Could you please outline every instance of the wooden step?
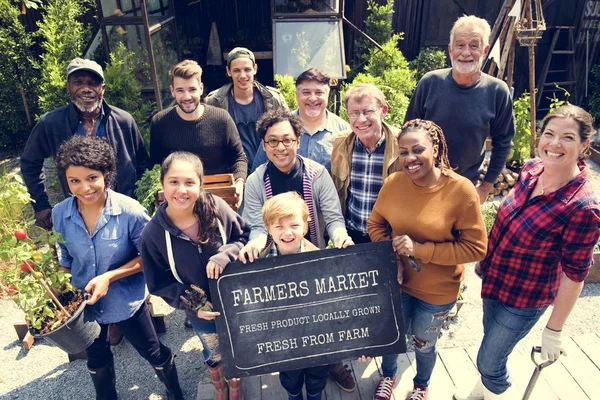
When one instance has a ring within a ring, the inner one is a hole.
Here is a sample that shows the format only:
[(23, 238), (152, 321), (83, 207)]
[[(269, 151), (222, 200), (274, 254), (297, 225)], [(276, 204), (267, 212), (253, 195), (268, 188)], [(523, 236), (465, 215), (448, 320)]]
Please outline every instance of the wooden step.
[(578, 81), (563, 81), (561, 82), (555, 82), (545, 83), (544, 86), (550, 86), (554, 87), (555, 85), (562, 86), (566, 86), (575, 84)]

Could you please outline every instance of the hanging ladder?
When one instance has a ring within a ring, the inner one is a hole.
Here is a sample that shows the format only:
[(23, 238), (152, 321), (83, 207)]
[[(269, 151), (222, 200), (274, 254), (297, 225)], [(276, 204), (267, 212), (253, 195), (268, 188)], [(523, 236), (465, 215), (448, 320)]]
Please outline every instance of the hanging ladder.
[(538, 81), (537, 92), (537, 103), (538, 112), (548, 111), (550, 102), (548, 99), (553, 97), (554, 93), (563, 91), (555, 87), (558, 86), (569, 91), (572, 97), (575, 95), (576, 81), (574, 76), (575, 66), (575, 51), (574, 26), (556, 26), (546, 59)]

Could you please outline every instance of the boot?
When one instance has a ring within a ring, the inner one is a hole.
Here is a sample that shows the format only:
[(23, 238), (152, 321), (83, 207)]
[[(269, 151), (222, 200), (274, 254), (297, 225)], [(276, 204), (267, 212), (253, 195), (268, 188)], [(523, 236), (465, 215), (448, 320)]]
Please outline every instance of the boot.
[(293, 395), (288, 392), (288, 400), (304, 400), (302, 391), (301, 390), (298, 394), (294, 395)]
[(153, 367), (160, 381), (165, 385), (167, 393), (167, 400), (184, 400), (181, 388), (178, 380), (178, 376), (176, 367), (174, 361), (175, 356), (172, 353), (164, 364)]
[(228, 382), (229, 384), (229, 400), (243, 400), (242, 382), (240, 378), (233, 378)]
[(463, 387), (458, 387), (454, 395), (454, 400), (484, 400), (483, 384), (480, 375), (475, 383), (476, 384), (466, 385)]
[(218, 365), (217, 367), (211, 367), (207, 365), (207, 368), (214, 385), (215, 389), (215, 393), (214, 400), (229, 400), (229, 395), (228, 386), (225, 380), (225, 378), (222, 372), (222, 365)]
[(89, 369), (90, 375), (94, 385), (96, 393), (96, 400), (114, 400), (118, 399), (115, 384), (116, 380), (115, 376), (114, 363), (112, 360), (109, 364), (101, 368), (95, 369)]
[(496, 394), (490, 391), (483, 384), (483, 388), (484, 398), (486, 400), (507, 400), (520, 399), (521, 397), (514, 389), (511, 385), (505, 392), (504, 392), (500, 394)]

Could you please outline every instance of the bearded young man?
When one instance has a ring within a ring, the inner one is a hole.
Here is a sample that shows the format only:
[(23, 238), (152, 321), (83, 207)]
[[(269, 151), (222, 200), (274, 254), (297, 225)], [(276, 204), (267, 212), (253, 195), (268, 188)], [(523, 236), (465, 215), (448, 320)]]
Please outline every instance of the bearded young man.
[(169, 72), (172, 82), (170, 87), (171, 93), (175, 99), (176, 105), (158, 113), (153, 117), (150, 127), (150, 158), (152, 165), (159, 164), (171, 153), (177, 151), (187, 151), (198, 155), (203, 163), (205, 175), (229, 173), (233, 174), (235, 182), (237, 204), (238, 208), (242, 201), (244, 184), (247, 174), (247, 159), (235, 123), (226, 110), (200, 103), (203, 90), (201, 79), (202, 70), (198, 63), (192, 60), (184, 60), (173, 67)]
[(413, 94), (406, 114), (405, 121), (418, 118), (433, 121), (443, 129), (448, 147), (448, 155), (451, 166), (457, 168), (456, 172), (476, 183), (479, 175), (479, 169), (484, 159), (484, 144), (487, 137), (491, 137), (493, 146), (489, 166), (483, 182), (476, 187), (481, 203), (485, 201), (508, 158), (515, 129), (512, 101), (509, 90), (505, 82), (481, 72), (482, 64), (490, 49), (489, 38), (491, 29), (487, 21), (475, 16), (463, 16), (456, 21), (451, 29), (448, 49), (452, 64), (452, 68), (441, 69), (432, 71), (423, 76)]
[[(52, 229), (51, 207), (45, 187), (44, 159), (51, 157), (55, 157), (59, 147), (64, 141), (75, 135), (97, 136), (108, 142), (115, 152), (117, 165), (117, 172), (114, 190), (129, 196), (133, 197), (136, 182), (141, 176), (148, 165), (148, 154), (135, 121), (129, 113), (106, 103), (103, 99), (105, 88), (103, 71), (100, 65), (93, 61), (76, 57), (67, 67), (67, 88), (72, 103), (44, 114), (33, 128), (21, 157), (21, 171), (26, 185), (32, 199), (32, 206), (35, 212), (36, 224), (46, 229)], [(69, 195), (68, 184), (61, 174), (59, 181), (64, 198)]]

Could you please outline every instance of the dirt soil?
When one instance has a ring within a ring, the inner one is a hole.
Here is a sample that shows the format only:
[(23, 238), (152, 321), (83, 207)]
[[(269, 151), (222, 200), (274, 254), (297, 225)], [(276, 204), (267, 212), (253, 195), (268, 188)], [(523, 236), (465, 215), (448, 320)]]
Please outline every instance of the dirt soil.
[[(42, 328), (38, 331), (34, 329), (31, 329), (33, 335), (39, 335), (45, 334), (63, 325), (70, 317), (61, 310), (60, 309), (54, 312), (54, 318), (42, 321)], [(69, 293), (66, 295), (60, 295), (59, 300), (68, 314), (73, 315), (77, 311), (84, 300), (84, 295), (80, 292), (75, 293)], [(59, 325), (54, 326), (58, 321)]]

